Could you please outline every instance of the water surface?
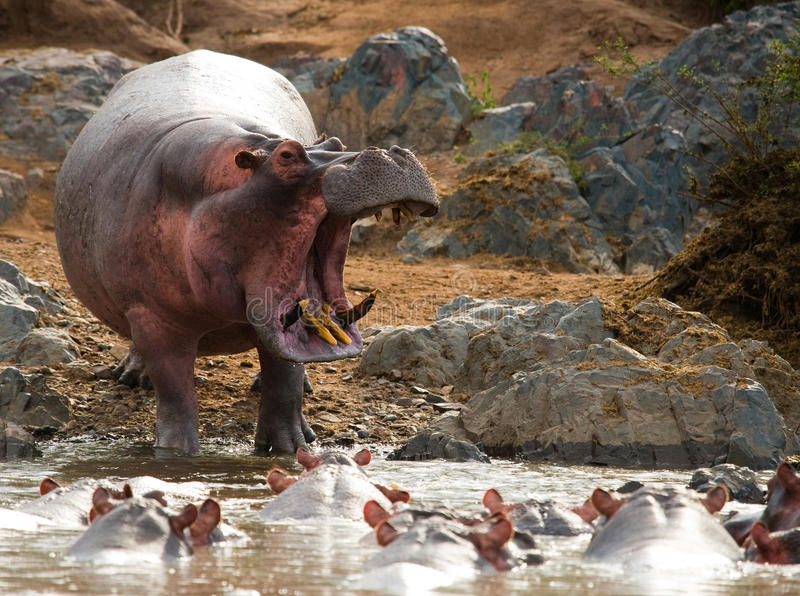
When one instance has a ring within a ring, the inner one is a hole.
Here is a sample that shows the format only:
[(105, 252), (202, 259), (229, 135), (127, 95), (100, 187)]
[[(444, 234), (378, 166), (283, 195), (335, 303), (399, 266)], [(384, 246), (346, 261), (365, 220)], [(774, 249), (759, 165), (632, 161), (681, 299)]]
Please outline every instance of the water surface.
[[(369, 526), (345, 522), (264, 524), (255, 515), (273, 496), (265, 481), (265, 473), (275, 464), (291, 469), (291, 458), (276, 459), (253, 456), (245, 444), (203, 444), (203, 455), (195, 457), (156, 454), (150, 446), (123, 443), (72, 442), (46, 445), (41, 459), (0, 463), (0, 506), (12, 508), (37, 496), (40, 479), (49, 475), (64, 485), (86, 477), (120, 480), (148, 474), (169, 481), (199, 481), (208, 486), (208, 493), (220, 503), (225, 521), (247, 533), (252, 541), (238, 546), (198, 548), (193, 558), (170, 563), (124, 565), (100, 565), (72, 561), (64, 556), (81, 531), (51, 528), (34, 532), (0, 530), (0, 594), (173, 595), (205, 595), (254, 596), (264, 594), (332, 595), (369, 593), (353, 588), (363, 573), (363, 564), (377, 548), (361, 541)], [(512, 594), (716, 594), (800, 594), (800, 566), (771, 567), (745, 563), (703, 574), (628, 574), (612, 566), (584, 563), (581, 557), (590, 537), (537, 539), (547, 562), (541, 566), (520, 569), (509, 573), (485, 575), (434, 592), (438, 594), (477, 594), (489, 596)], [(413, 499), (481, 512), (481, 498), (486, 488), (497, 488), (508, 503), (530, 497), (555, 499), (569, 505), (581, 503), (596, 486), (613, 489), (630, 480), (686, 485), (692, 473), (685, 471), (641, 471), (594, 467), (544, 465), (497, 460), (490, 465), (471, 463), (385, 461), (380, 448), (373, 447), (374, 460), (367, 468), (374, 481), (387, 485), (396, 484), (410, 491)]]

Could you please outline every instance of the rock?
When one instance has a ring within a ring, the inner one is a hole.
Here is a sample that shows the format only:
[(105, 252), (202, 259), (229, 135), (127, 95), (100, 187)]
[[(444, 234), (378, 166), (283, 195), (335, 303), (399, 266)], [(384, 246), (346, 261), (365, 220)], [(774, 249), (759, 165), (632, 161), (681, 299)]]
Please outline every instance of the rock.
[(319, 130), (334, 130), (350, 150), (359, 150), (371, 145), (382, 146), (394, 145), (409, 146), (420, 152), (450, 149), (470, 118), (470, 100), (456, 61), (448, 56), (444, 41), (424, 27), (405, 27), (390, 33), (382, 33), (369, 38), (344, 63), (318, 60), (301, 60), (297, 63), (280, 64), (281, 71), (295, 84), (308, 105)]
[(0, 278), (0, 360), (7, 360), (13, 357), (19, 343), (35, 326), (39, 318), (39, 311), (25, 303), (16, 288), (4, 280)]
[(668, 230), (662, 227), (654, 227), (643, 233), (634, 239), (631, 245), (625, 252), (623, 258), (623, 269), (626, 274), (652, 274), (679, 252), (683, 243)]
[[(446, 383), (471, 396), (465, 404), (440, 404), (461, 407), (461, 415), (451, 414), (428, 429), (481, 443), (489, 454), (501, 456), (519, 455), (581, 463), (588, 460), (611, 465), (687, 466), (712, 465), (720, 460), (756, 468), (768, 468), (797, 447), (752, 364), (760, 358), (742, 348), (760, 350), (751, 343), (735, 344), (725, 330), (701, 314), (685, 311), (663, 299), (647, 299), (624, 312), (608, 301), (591, 298), (576, 304), (557, 300), (549, 303), (510, 299), (480, 300), (462, 296), (440, 308), (434, 324), (422, 327), (385, 328), (367, 349), (360, 365), (368, 375), (395, 365), (410, 370), (418, 384), (437, 388)], [(618, 339), (614, 330), (625, 331)]]
[(82, 127), (98, 108), (113, 85), (126, 73), (138, 67), (137, 63), (106, 51), (80, 52), (57, 48), (45, 48), (0, 56), (0, 136), (0, 152), (27, 160), (33, 154), (52, 161), (61, 161)]
[(497, 108), (487, 109), (480, 113), (470, 125), (471, 142), (468, 147), (469, 154), (476, 155), (495, 150), (516, 140), (527, 130), (526, 124), (533, 116), (538, 108), (537, 104), (530, 102), (521, 102)]
[(393, 460), (416, 461), (435, 459), (444, 459), (457, 462), (474, 461), (490, 463), (489, 459), (485, 454), (481, 453), (475, 445), (467, 441), (459, 440), (448, 434), (432, 430), (423, 430), (409, 440), (406, 444), (389, 455), (388, 459)]
[[(659, 65), (670, 84), (683, 94), (687, 101), (717, 118), (724, 117), (723, 110), (713, 96), (715, 92), (725, 96), (733, 86), (763, 72), (769, 55), (769, 45), (774, 39), (783, 40), (793, 31), (800, 14), (800, 6), (795, 1), (777, 4), (757, 6), (747, 11), (737, 11), (724, 18), (722, 22), (696, 30), (664, 58)], [(703, 126), (672, 101), (656, 90), (642, 84), (634, 78), (626, 87), (624, 99), (637, 105), (642, 113), (642, 129), (657, 123), (676, 130), (685, 140), (688, 152), (702, 157), (703, 161), (684, 158), (702, 183), (708, 179), (712, 164), (724, 163), (728, 157), (722, 143)], [(739, 100), (739, 111), (747, 117), (756, 113), (757, 107), (753, 94), (745, 93)], [(702, 87), (696, 86), (679, 73), (686, 69), (705, 82)]]
[(60, 312), (64, 304), (64, 300), (48, 283), (34, 281), (21, 272), (17, 266), (8, 261), (0, 260), (0, 279), (10, 283), (18, 292), (26, 304), (30, 305), (43, 313), (56, 314)]
[(31, 458), (42, 454), (37, 448), (33, 436), (31, 435), (18, 425), (12, 422), (0, 418), (0, 461), (24, 458)]
[(27, 201), (27, 194), (25, 181), (21, 176), (5, 170), (0, 169), (0, 222), (1, 224), (24, 207)]
[(80, 357), (80, 351), (78, 347), (68, 334), (63, 331), (52, 328), (39, 328), (31, 331), (21, 340), (16, 349), (16, 363), (25, 366), (32, 366), (48, 364), (73, 362)]
[[(635, 128), (638, 110), (634, 104), (612, 95), (612, 89), (587, 79), (586, 66), (579, 63), (539, 77), (526, 76), (517, 80), (501, 101), (501, 109), (525, 105), (533, 107), (525, 108), (525, 116), (521, 120), (516, 136), (531, 132), (569, 146), (572, 152), (582, 152), (599, 145), (609, 146), (613, 145)], [(477, 140), (476, 145), (481, 146), (486, 138), (481, 127), (470, 126), (470, 132)], [(510, 129), (505, 140), (513, 140)]]
[(0, 371), (0, 419), (30, 428), (34, 428), (43, 432), (54, 432), (62, 428), (70, 420), (69, 403), (66, 397), (48, 387), (44, 376), (39, 374), (25, 375), (15, 368), (8, 367)]
[(542, 149), (526, 154), (496, 154), (477, 160), (463, 171), (457, 190), (442, 200), (439, 214), (430, 220), (416, 226), (398, 243), (398, 250), (416, 257), (443, 256), (462, 257), (481, 252), (529, 257), (556, 262), (569, 271), (587, 273), (592, 272), (619, 273), (611, 249), (599, 230), (601, 226), (593, 217), (589, 205), (582, 197), (563, 159)]
[(750, 468), (740, 467), (730, 463), (726, 463), (709, 468), (702, 468), (695, 471), (687, 487), (702, 492), (707, 492), (719, 485), (724, 485), (728, 491), (729, 498), (740, 502), (760, 504), (765, 502), (764, 496), (765, 492), (759, 485), (755, 473)]

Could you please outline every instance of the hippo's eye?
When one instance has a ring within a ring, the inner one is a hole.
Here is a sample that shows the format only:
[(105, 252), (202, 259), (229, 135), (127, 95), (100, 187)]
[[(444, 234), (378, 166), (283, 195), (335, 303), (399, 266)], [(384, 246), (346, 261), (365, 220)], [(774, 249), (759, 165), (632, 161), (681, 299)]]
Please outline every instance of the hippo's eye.
[(293, 158), (294, 156), (291, 152), (287, 151), (283, 151), (280, 155), (280, 157), (287, 160)]

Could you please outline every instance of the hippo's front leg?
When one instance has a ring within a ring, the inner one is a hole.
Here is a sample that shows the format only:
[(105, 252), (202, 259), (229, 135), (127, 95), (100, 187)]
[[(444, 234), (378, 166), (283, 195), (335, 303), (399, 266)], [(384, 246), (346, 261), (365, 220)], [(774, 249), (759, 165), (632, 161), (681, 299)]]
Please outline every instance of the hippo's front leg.
[(156, 393), (156, 447), (180, 450), (192, 454), (199, 452), (198, 425), (198, 402), (194, 384), (194, 363), (197, 353), (198, 338), (158, 317), (146, 309), (137, 307), (127, 313), (133, 341), (142, 357)]
[(307, 448), (307, 443), (312, 441), (317, 437), (307, 423), (302, 413), (302, 406), (306, 376), (304, 365), (273, 357), (261, 348), (258, 349), (261, 367), (261, 398), (255, 438), (255, 449), (260, 452), (285, 453), (295, 454), (299, 447)]

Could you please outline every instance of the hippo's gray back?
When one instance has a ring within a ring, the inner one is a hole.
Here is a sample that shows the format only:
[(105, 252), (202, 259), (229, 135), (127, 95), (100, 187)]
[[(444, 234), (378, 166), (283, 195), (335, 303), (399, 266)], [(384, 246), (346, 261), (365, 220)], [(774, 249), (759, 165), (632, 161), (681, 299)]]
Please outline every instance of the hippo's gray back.
[(143, 67), (123, 77), (114, 87), (101, 108), (85, 127), (76, 143), (80, 150), (85, 135), (92, 141), (95, 134), (103, 138), (110, 136), (122, 138), (132, 134), (136, 137), (157, 138), (159, 133), (167, 133), (172, 127), (200, 118), (224, 118), (237, 124), (248, 131), (295, 139), (304, 144), (311, 144), (316, 136), (312, 118), (300, 95), (288, 80), (273, 70), (249, 60), (206, 50), (197, 50)]

